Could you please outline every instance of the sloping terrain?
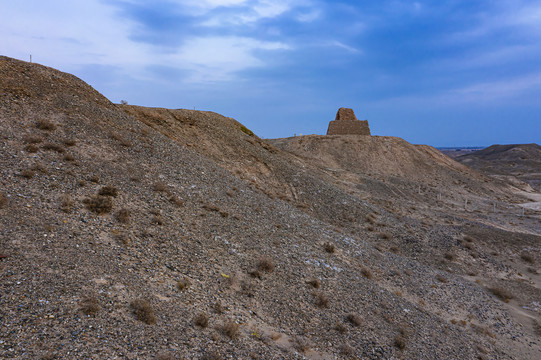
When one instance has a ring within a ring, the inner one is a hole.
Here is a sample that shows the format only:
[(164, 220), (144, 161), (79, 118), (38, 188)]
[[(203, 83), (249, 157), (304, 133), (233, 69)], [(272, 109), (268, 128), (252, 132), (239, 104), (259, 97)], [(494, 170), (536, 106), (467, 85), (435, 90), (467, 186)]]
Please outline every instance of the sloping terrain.
[(482, 172), (493, 175), (512, 176), (530, 185), (539, 192), (541, 192), (541, 146), (537, 144), (530, 144), (494, 145), (489, 147), (466, 155), (457, 157), (456, 160), (465, 165)]
[[(452, 358), (537, 359), (540, 353), (539, 296), (539, 220), (535, 212), (520, 218), (505, 215), (521, 232), (511, 232), (486, 225), (499, 217), (469, 209), (454, 209), (448, 201), (433, 210), (427, 196), (432, 181), (406, 172), (396, 177), (374, 167), (373, 175), (326, 169), (315, 161), (281, 150), (262, 140), (234, 120), (209, 112), (144, 108), (113, 104), (76, 77), (45, 67), (0, 57), (0, 300), (0, 358), (73, 359), (104, 358), (151, 359), (325, 359)], [(457, 179), (455, 191), (480, 201), (492, 193), (502, 203), (519, 199), (505, 193), (506, 185), (474, 173), (449, 160), (446, 177)], [(403, 155), (412, 159), (439, 158), (428, 148), (421, 154)], [(406, 187), (413, 196), (404, 204)], [(426, 169), (432, 177), (445, 175)]]

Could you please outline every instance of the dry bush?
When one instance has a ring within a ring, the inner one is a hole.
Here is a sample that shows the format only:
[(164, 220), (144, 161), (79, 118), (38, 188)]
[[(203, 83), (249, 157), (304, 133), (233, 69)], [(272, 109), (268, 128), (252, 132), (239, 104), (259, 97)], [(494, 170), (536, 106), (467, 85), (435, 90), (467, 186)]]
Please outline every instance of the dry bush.
[(157, 181), (159, 182), (154, 183), (153, 187), (154, 191), (159, 192), (168, 192), (169, 188), (168, 190), (168, 185), (161, 181)]
[(476, 323), (471, 323), (470, 325), (473, 330), (480, 334), (488, 336), (492, 338), (496, 337), (495, 336), (488, 328), (480, 325), (474, 324)]
[(232, 320), (227, 320), (229, 321), (224, 322), (221, 327), (220, 329), (222, 333), (232, 339), (238, 338), (240, 327), (241, 326)]
[(75, 161), (75, 157), (73, 155), (69, 154), (65, 154), (63, 158), (66, 161), (72, 162)]
[(379, 232), (378, 235), (381, 239), (387, 240), (391, 239), (392, 236), (391, 235), (389, 232)]
[(204, 328), (208, 327), (208, 321), (209, 319), (208, 315), (202, 312), (195, 316), (194, 319), (194, 324), (199, 327)]
[(91, 182), (96, 183), (96, 184), (100, 182), (100, 179), (98, 175), (94, 175), (90, 177), (89, 180)]
[(50, 121), (46, 120), (39, 120), (36, 124), (36, 128), (37, 128), (41, 130), (45, 130), (49, 131), (54, 130), (56, 129), (56, 125)]
[(207, 353), (200, 359), (203, 360), (222, 360), (222, 358), (218, 352), (213, 351), (208, 353)]
[(535, 262), (535, 258), (530, 254), (526, 253), (522, 253), (520, 256), (522, 260), (531, 264), (534, 264)]
[(64, 140), (63, 141), (63, 142), (66, 146), (71, 147), (75, 145), (76, 145), (76, 140), (74, 139), (66, 139)]
[(365, 229), (371, 232), (374, 232), (375, 231), (375, 227), (372, 225), (370, 225)]
[(444, 258), (449, 261), (454, 261), (456, 257), (455, 253), (447, 252), (444, 254)]
[(262, 257), (258, 259), (257, 264), (257, 269), (261, 271), (267, 272), (271, 272), (274, 270), (275, 266), (274, 262), (273, 261), (270, 257)]
[(316, 289), (319, 289), (321, 285), (319, 280), (314, 278), (315, 279), (312, 279), (306, 282), (309, 285)]
[(468, 235), (466, 235), (462, 238), (467, 242), (473, 242), (474, 240), (474, 238)]
[(112, 209), (113, 205), (113, 201), (110, 197), (99, 195), (94, 196), (90, 197), (83, 200), (83, 203), (86, 205), (87, 209), (99, 215), (109, 213)]
[(353, 313), (349, 313), (351, 314), (346, 315), (346, 320), (354, 326), (357, 327), (361, 325), (363, 321), (361, 317), (357, 314)]
[(100, 309), (100, 307), (97, 299), (94, 295), (90, 295), (83, 298), (80, 303), (80, 310), (83, 314), (88, 315), (93, 315), (97, 314)]
[(163, 352), (165, 353), (161, 353), (156, 356), (156, 360), (175, 360), (175, 359), (174, 355), (169, 352)]
[(60, 198), (60, 210), (66, 213), (70, 213), (74, 204), (74, 202), (71, 197), (71, 196), (67, 194), (63, 194)]
[(219, 300), (213, 306), (214, 311), (218, 314), (223, 314), (226, 310), (226, 309)]
[(407, 339), (404, 337), (400, 335), (399, 335), (395, 337), (394, 342), (394, 346), (401, 350), (404, 350), (406, 346), (407, 342)]
[(391, 246), (389, 249), (390, 252), (397, 254), (399, 253), (399, 248), (396, 246)]
[(156, 225), (160, 225), (160, 226), (164, 224), (164, 222), (163, 218), (159, 215), (154, 215), (151, 220), (151, 224)]
[(316, 305), (321, 308), (327, 308), (329, 304), (329, 299), (324, 293), (318, 292), (314, 292), (313, 295), (315, 297)]
[(369, 268), (362, 266), (361, 269), (361, 275), (366, 278), (368, 279), (372, 279), (373, 278), (373, 274)]
[(65, 149), (61, 146), (57, 144), (49, 142), (47, 143), (45, 143), (42, 147), (43, 149), (53, 151), (60, 153), (64, 153), (65, 151)]
[(178, 197), (174, 195), (172, 195), (169, 199), (169, 201), (173, 204), (178, 207), (180, 207), (184, 206), (184, 201), (182, 200)]
[(120, 233), (115, 236), (115, 237), (118, 242), (125, 246), (129, 246), (131, 243), (131, 239), (129, 235), (125, 233)]
[(30, 169), (26, 169), (22, 171), (21, 171), (20, 175), (23, 177), (27, 179), (31, 179), (35, 174), (36, 173), (32, 170)]
[(355, 349), (351, 346), (347, 344), (342, 344), (339, 349), (340, 353), (345, 356), (347, 356), (349, 357), (354, 355), (355, 353)]
[(156, 318), (153, 310), (150, 304), (147, 300), (143, 299), (136, 299), (130, 303), (131, 308), (134, 314), (136, 315), (137, 319), (147, 324), (151, 325), (156, 323)]
[(131, 214), (130, 210), (125, 208), (121, 208), (116, 214), (116, 218), (118, 222), (125, 224), (129, 224), (130, 220)]
[(443, 283), (448, 283), (448, 279), (443, 276), (439, 274), (437, 274), (435, 278), (439, 281)]
[(295, 336), (293, 339), (293, 347), (298, 351), (302, 353), (303, 353), (310, 349), (310, 344), (308, 340), (304, 337), (300, 336)]
[(23, 138), (23, 142), (27, 143), (28, 144), (35, 144), (39, 143), (43, 141), (43, 138), (39, 136), (28, 134), (30, 135), (25, 135)]
[(463, 244), (463, 247), (471, 251), (475, 250), (474, 249), (474, 245), (471, 243), (467, 243)]
[(5, 194), (4, 192), (0, 192), (0, 209), (6, 207), (8, 203), (8, 198)]
[(132, 145), (132, 143), (124, 138), (120, 135), (116, 133), (111, 133), (110, 136), (113, 139), (119, 141), (121, 145), (127, 147), (131, 147)]
[(324, 244), (324, 250), (328, 253), (334, 253), (336, 250), (335, 245), (331, 243), (328, 242)]
[(106, 196), (117, 197), (118, 195), (118, 188), (117, 188), (114, 186), (110, 185), (106, 185), (101, 188), (98, 193), (99, 195)]
[(40, 150), (39, 149), (36, 145), (32, 144), (29, 144), (25, 146), (24, 150), (29, 153), (36, 153)]
[(538, 270), (532, 267), (528, 267), (527, 270), (530, 273), (534, 274), (538, 274)]
[(184, 291), (187, 287), (191, 285), (191, 283), (188, 278), (184, 278), (177, 281), (177, 288), (182, 291)]
[(343, 334), (347, 332), (347, 329), (345, 325), (341, 323), (336, 323), (334, 327), (334, 331), (335, 330), (340, 333)]
[(499, 287), (489, 287), (488, 290), (493, 294), (500, 299), (505, 302), (509, 302), (510, 300), (514, 298), (514, 295), (507, 290), (503, 288)]

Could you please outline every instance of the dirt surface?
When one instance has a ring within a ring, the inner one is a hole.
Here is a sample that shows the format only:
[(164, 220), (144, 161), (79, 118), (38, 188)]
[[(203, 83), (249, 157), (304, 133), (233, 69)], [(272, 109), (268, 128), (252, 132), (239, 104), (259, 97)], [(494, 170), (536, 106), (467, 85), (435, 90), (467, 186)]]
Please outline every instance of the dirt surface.
[(145, 108), (114, 104), (76, 77), (42, 66), (0, 57), (0, 338), (0, 358), (11, 359), (425, 359), (538, 359), (541, 353), (540, 211), (528, 208), (522, 217), (520, 204), (527, 202), (514, 185), (488, 177), (457, 163), (428, 147), (417, 147), (397, 138), (305, 137), (264, 141), (233, 119), (210, 112)]

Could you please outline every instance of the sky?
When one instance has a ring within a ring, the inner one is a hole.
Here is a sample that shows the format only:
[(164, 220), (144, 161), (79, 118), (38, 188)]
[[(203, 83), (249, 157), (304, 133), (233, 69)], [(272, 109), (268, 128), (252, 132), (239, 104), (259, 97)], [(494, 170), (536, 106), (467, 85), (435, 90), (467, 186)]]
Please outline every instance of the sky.
[(541, 142), (541, 2), (525, 0), (382, 0), (376, 1), (304, 0), (0, 0), (0, 55), (35, 62), (77, 75), (115, 103), (124, 100), (133, 105), (213, 111), (238, 120), (262, 138), (276, 138), (304, 134), (325, 134), (339, 107), (351, 107), (359, 119), (368, 119), (373, 135), (398, 136), (412, 143), (439, 146), (484, 146), (499, 144)]

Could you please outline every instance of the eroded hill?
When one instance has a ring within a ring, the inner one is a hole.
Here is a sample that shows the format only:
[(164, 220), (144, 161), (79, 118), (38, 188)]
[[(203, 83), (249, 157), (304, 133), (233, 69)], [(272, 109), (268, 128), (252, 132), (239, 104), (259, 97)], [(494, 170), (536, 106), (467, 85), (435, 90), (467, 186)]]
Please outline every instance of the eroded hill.
[[(532, 212), (523, 217), (506, 217), (524, 232), (513, 232), (487, 225), (502, 218), (445, 203), (437, 208), (423, 196), (433, 182), (406, 175), (386, 176), (376, 167), (369, 173), (349, 171), (338, 166), (330, 170), (317, 161), (278, 148), (257, 137), (235, 120), (208, 112), (143, 108), (113, 104), (81, 80), (50, 68), (2, 57), (0, 61), (0, 236), (0, 270), (2, 277), (0, 299), (0, 358), (85, 358), (238, 359), (455, 358), (537, 358), (539, 354), (539, 235), (539, 214)], [(454, 191), (486, 202), (490, 193), (511, 207), (518, 197), (505, 193), (506, 185), (467, 171), (460, 165), (449, 161), (444, 172), (429, 173), (460, 180)], [(423, 154), (404, 154), (408, 158), (439, 157), (426, 148)]]

